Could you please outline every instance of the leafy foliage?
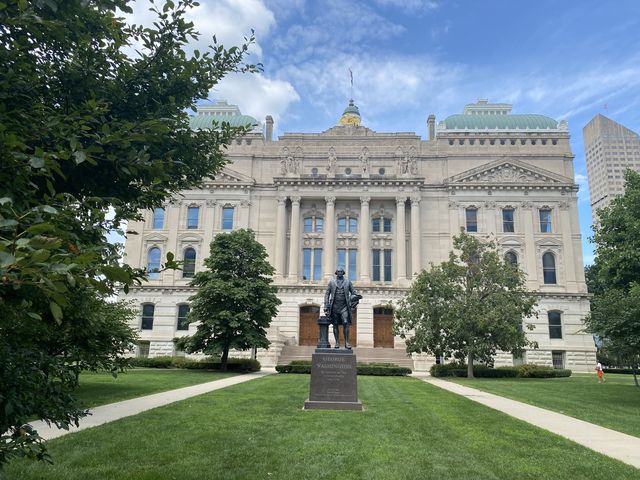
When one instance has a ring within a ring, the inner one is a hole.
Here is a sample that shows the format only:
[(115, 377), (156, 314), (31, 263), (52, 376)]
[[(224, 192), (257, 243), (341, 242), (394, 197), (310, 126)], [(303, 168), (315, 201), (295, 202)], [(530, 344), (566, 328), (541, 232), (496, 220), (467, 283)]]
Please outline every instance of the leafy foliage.
[(633, 367), (635, 384), (640, 387), (637, 376), (637, 371), (640, 366), (640, 174), (628, 169), (625, 173), (625, 194), (621, 197), (614, 199), (609, 206), (598, 211), (599, 223), (594, 226), (596, 249), (595, 263), (589, 269), (587, 278), (590, 290), (594, 295), (591, 306), (591, 312), (585, 320), (588, 330), (602, 339), (601, 353), (615, 360), (618, 365)]
[(404, 338), (411, 332), (407, 342), (407, 352), (429, 352), (435, 355), (468, 360), (468, 377), (473, 377), (473, 360), (489, 362), (498, 349), (519, 354), (526, 345), (538, 346), (528, 341), (522, 327), (523, 318), (535, 315), (534, 308), (537, 302), (534, 295), (526, 291), (524, 273), (503, 260), (494, 241), (484, 242), (463, 232), (454, 238), (454, 247), (459, 253), (451, 252), (448, 260), (420, 273), (396, 311), (395, 331)]
[(225, 370), (230, 349), (246, 350), (250, 348), (265, 348), (269, 346), (266, 331), (281, 302), (276, 295), (276, 288), (271, 285), (274, 270), (267, 260), (266, 250), (262, 244), (256, 241), (254, 233), (250, 230), (241, 229), (227, 234), (218, 235), (211, 244), (210, 256), (204, 261), (207, 270), (196, 274), (190, 285), (198, 288), (197, 294), (190, 298), (191, 308), (187, 318), (188, 322), (199, 322), (195, 335), (173, 339), (177, 347), (189, 353), (221, 354), (222, 370)]
[[(118, 12), (132, 12), (127, 0), (11, 0), (0, 2), (0, 272), (0, 458), (0, 466), (15, 454), (46, 460), (46, 452), (36, 432), (23, 425), (27, 418), (38, 417), (63, 427), (75, 422), (84, 414), (71, 395), (80, 368), (118, 367), (117, 356), (134, 337), (123, 321), (130, 313), (125, 307), (108, 304), (104, 298), (145, 279), (145, 272), (121, 264), (121, 248), (107, 243), (106, 233), (119, 228), (123, 220), (138, 218), (140, 210), (161, 205), (180, 190), (197, 186), (205, 176), (214, 175), (224, 163), (224, 146), (247, 130), (224, 123), (209, 131), (190, 131), (187, 112), (229, 71), (255, 71), (257, 67), (242, 62), (252, 38), (243, 45), (227, 49), (214, 41), (207, 52), (188, 54), (185, 46), (198, 35), (184, 14), (197, 3), (192, 0), (166, 1), (162, 8), (152, 7), (157, 20), (151, 28), (127, 25)], [(109, 208), (116, 212), (113, 219), (106, 218)], [(132, 58), (124, 53), (138, 48)], [(169, 256), (166, 267), (176, 265)]]

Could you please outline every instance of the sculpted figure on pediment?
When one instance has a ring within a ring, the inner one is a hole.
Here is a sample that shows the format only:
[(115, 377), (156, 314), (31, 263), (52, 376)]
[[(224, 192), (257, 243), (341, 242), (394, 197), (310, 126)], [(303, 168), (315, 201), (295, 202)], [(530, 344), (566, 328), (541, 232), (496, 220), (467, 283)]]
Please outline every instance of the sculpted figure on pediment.
[(369, 151), (367, 147), (363, 147), (362, 152), (359, 157), (361, 164), (363, 177), (368, 177), (369, 175)]
[(337, 170), (337, 158), (336, 156), (334, 147), (330, 147), (328, 155), (327, 170), (330, 176), (334, 176)]

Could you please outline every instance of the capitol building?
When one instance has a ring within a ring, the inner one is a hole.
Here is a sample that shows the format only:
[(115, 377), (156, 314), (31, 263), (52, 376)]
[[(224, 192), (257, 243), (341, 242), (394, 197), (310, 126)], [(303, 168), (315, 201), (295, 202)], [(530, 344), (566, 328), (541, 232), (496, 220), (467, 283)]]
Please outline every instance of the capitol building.
[(500, 352), (495, 365), (534, 363), (587, 371), (596, 363), (593, 338), (583, 332), (583, 320), (589, 311), (589, 298), (585, 282), (573, 162), (567, 124), (542, 115), (511, 113), (511, 106), (481, 100), (438, 122), (429, 114), (424, 137), (412, 132), (376, 133), (362, 124), (358, 108), (352, 100), (334, 125), (321, 133), (287, 133), (273, 139), (273, 119), (267, 115), (264, 125), (225, 102), (200, 108), (190, 121), (193, 129), (211, 128), (214, 120), (253, 126), (253, 131), (234, 141), (227, 151), (229, 162), (215, 178), (207, 179), (202, 189), (184, 191), (165, 207), (145, 212), (143, 221), (129, 223), (129, 229), (139, 234), (127, 236), (124, 260), (132, 266), (157, 269), (168, 251), (184, 262), (184, 269), (151, 273), (149, 281), (121, 296), (138, 304), (141, 313), (134, 326), (140, 333), (138, 356), (177, 355), (172, 338), (196, 331), (185, 322), (193, 289), (188, 284), (209, 253), (209, 244), (216, 235), (243, 227), (254, 230), (276, 271), (274, 281), (282, 304), (268, 331), (271, 348), (257, 351), (257, 358), (266, 366), (276, 365), (296, 352), (310, 351), (317, 341), (317, 318), (321, 310), (325, 288), (337, 266), (342, 266), (363, 298), (354, 317), (351, 339), (359, 356), (365, 352), (394, 353), (419, 371), (428, 369), (437, 359), (425, 353), (406, 357), (404, 340), (392, 334), (393, 304), (405, 294), (417, 272), (448, 259), (453, 237), (463, 228), (473, 235), (495, 239), (509, 262), (516, 263), (526, 275), (528, 288), (539, 296), (538, 317), (526, 320), (536, 327), (526, 335), (540, 347), (527, 350), (522, 358)]

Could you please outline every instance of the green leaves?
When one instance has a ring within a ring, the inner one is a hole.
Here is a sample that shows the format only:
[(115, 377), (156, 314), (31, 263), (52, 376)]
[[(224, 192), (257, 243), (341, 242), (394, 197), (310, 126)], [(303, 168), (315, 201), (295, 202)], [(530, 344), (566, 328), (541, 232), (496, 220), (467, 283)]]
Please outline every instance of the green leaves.
[(486, 361), (499, 350), (515, 351), (533, 343), (528, 342), (520, 326), (523, 318), (534, 315), (535, 297), (526, 290), (523, 274), (505, 263), (493, 242), (485, 242), (464, 233), (454, 237), (455, 252), (451, 252), (449, 260), (422, 272), (417, 278), (396, 311), (395, 332), (404, 337), (411, 331), (411, 338), (406, 339), (409, 352), (429, 352), (435, 355), (463, 359), (469, 357)]

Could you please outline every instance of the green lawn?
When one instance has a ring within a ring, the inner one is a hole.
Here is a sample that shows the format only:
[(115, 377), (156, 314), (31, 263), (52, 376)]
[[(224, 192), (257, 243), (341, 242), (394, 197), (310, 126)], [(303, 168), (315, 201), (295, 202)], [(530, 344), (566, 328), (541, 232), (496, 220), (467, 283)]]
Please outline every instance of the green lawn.
[(591, 375), (575, 375), (569, 378), (537, 379), (516, 378), (496, 379), (477, 378), (473, 380), (463, 379), (446, 379), (468, 386), (558, 412), (596, 424), (632, 435), (640, 437), (640, 388), (635, 386), (631, 375), (605, 374), (606, 383), (598, 384), (595, 373)]
[(93, 407), (137, 397), (203, 383), (227, 377), (234, 374), (195, 370), (173, 369), (169, 370), (159, 369), (141, 369), (136, 368), (119, 373), (116, 379), (108, 372), (93, 373), (87, 372), (81, 374), (79, 387), (76, 391), (76, 395), (83, 407)]
[(303, 411), (301, 407), (308, 394), (309, 375), (273, 375), (166, 406), (96, 428), (79, 432), (48, 442), (56, 465), (35, 464), (22, 461), (9, 464), (8, 478), (83, 480), (134, 479), (138, 480), (179, 479), (333, 479), (555, 479), (638, 479), (638, 470), (532, 426), (413, 378), (359, 377), (359, 396), (365, 406), (365, 412), (323, 411)]

